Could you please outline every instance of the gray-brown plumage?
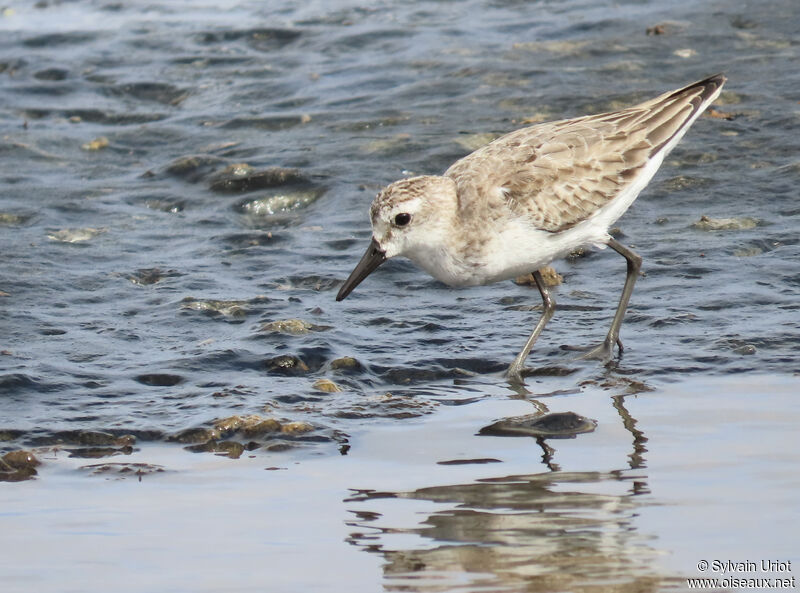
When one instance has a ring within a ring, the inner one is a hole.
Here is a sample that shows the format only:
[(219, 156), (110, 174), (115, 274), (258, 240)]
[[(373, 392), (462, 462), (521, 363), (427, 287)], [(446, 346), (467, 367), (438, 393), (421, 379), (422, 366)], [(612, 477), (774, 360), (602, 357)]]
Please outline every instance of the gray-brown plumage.
[[(496, 211), (506, 207), (527, 218), (538, 228), (552, 232), (562, 231), (582, 221), (612, 200), (645, 166), (683, 127), (724, 83), (725, 77), (718, 75), (624, 110), (531, 126), (508, 134), (454, 163), (444, 174), (456, 182), (462, 216), (486, 216), (484, 211)], [(502, 195), (492, 195), (481, 188), (502, 187)], [(474, 199), (476, 192), (488, 197), (488, 202)]]
[(609, 360), (615, 343), (620, 345), (619, 329), (641, 265), (641, 257), (608, 235), (608, 229), (630, 206), (670, 152), (700, 114), (717, 97), (726, 79), (719, 74), (620, 111), (530, 126), (508, 134), (454, 163), (442, 176), (420, 176), (394, 182), (377, 195), (370, 210), (373, 232), (371, 246), (336, 296), (339, 301), (385, 260), (398, 255), (406, 256), (442, 282), (454, 286), (486, 284), (531, 272), (543, 299), (543, 314), (522, 350), (509, 368), (508, 377), (519, 383), (525, 359), (556, 306), (537, 270), (582, 245), (610, 246), (627, 260), (627, 277), (611, 327), (603, 343), (586, 356)]

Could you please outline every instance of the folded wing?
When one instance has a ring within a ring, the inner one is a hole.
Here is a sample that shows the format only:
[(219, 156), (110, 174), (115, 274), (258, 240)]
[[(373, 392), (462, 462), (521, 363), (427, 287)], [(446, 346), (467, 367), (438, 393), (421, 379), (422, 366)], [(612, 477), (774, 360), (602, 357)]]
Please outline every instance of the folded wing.
[[(642, 175), (652, 175), (655, 171), (644, 167), (655, 157), (669, 152), (696, 118), (718, 95), (725, 80), (724, 76), (716, 75), (643, 103), (620, 111), (543, 124), (518, 130), (502, 137), (455, 163), (444, 174), (456, 180), (463, 216), (497, 216), (504, 209), (511, 210), (515, 215), (527, 217), (537, 228), (552, 232), (564, 231), (586, 219), (610, 202)], [(480, 203), (490, 210), (482, 213), (475, 210)], [(484, 193), (483, 200), (476, 200), (475, 192)]]

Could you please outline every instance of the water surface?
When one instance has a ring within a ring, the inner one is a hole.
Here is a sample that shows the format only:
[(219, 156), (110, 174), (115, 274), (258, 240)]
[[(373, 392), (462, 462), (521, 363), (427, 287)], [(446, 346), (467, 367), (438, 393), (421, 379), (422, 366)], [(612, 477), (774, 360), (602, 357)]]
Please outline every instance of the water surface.
[[(267, 571), (278, 590), (314, 589), (344, 578), (350, 590), (456, 588), (567, 590), (675, 587), (705, 553), (753, 560), (790, 554), (795, 435), (790, 422), (798, 369), (800, 280), (798, 236), (798, 14), (791, 0), (749, 6), (738, 2), (515, 2), (466, 0), (454, 2), (359, 3), (221, 2), (19, 2), (0, 9), (0, 427), (2, 450), (34, 449), (43, 462), (34, 480), (3, 484), (4, 580), (20, 590), (99, 590), (114, 577), (117, 590), (263, 590)], [(642, 255), (645, 264), (622, 329), (625, 356), (609, 367), (574, 362), (561, 346), (594, 344), (604, 336), (624, 279), (624, 263), (616, 254), (595, 251), (555, 264), (565, 282), (553, 291), (560, 307), (528, 361), (542, 372), (528, 379), (529, 395), (510, 391), (500, 374), (519, 349), (538, 315), (536, 290), (512, 283), (455, 291), (435, 282), (405, 261), (387, 263), (338, 305), (333, 296), (369, 241), (368, 205), (378, 188), (404, 175), (437, 173), (484, 142), (527, 123), (626, 106), (719, 71), (730, 78), (713, 117), (701, 117), (619, 225), (620, 239)], [(476, 437), (477, 430), (496, 419), (543, 410), (574, 412), (598, 421), (597, 431), (561, 442)], [(209, 432), (220, 419), (253, 416), (278, 422), (279, 430)], [(79, 468), (102, 463), (145, 463), (165, 471), (118, 474)], [(731, 228), (709, 230), (700, 217), (735, 220)], [(310, 574), (307, 563), (324, 557), (328, 572)], [(456, 459), (493, 459), (497, 462), (437, 466)], [(738, 521), (718, 521), (718, 508), (735, 513)], [(182, 550), (171, 570), (163, 550)], [(201, 580), (209, 558), (215, 558), (212, 580)], [(84, 588), (80, 566), (98, 578)], [(586, 560), (572, 570), (563, 561), (576, 555)], [(342, 391), (325, 391), (320, 379), (332, 380)], [(199, 535), (224, 532), (216, 545)], [(8, 543), (25, 532), (25, 548)], [(44, 573), (42, 557), (59, 571)], [(273, 325), (296, 318), (306, 325)]]

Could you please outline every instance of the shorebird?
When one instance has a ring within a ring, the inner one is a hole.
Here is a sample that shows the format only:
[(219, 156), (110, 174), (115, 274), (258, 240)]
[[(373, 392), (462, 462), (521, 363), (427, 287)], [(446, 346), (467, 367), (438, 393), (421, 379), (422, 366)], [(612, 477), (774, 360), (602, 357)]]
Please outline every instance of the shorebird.
[(629, 207), (652, 178), (667, 155), (706, 108), (717, 98), (727, 78), (718, 74), (636, 105), (618, 111), (534, 125), (508, 133), (454, 163), (442, 176), (425, 175), (403, 179), (390, 184), (377, 195), (369, 209), (373, 232), (370, 246), (336, 295), (340, 302), (375, 269), (391, 257), (405, 256), (438, 280), (453, 287), (489, 284), (532, 272), (544, 309), (528, 340), (507, 371), (508, 381), (521, 385), (525, 360), (556, 307), (538, 269), (582, 246), (610, 247), (627, 260), (627, 273), (622, 293), (609, 331), (603, 343), (585, 353), (583, 357), (611, 361), (615, 343), (622, 352), (619, 330), (643, 260), (639, 255), (609, 235), (608, 229)]

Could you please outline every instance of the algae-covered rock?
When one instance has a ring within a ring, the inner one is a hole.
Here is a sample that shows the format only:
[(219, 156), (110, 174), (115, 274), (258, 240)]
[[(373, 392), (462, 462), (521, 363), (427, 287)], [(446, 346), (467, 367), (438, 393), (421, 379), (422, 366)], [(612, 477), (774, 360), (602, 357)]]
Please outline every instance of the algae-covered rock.
[(20, 215), (4, 212), (0, 212), (0, 225), (7, 225), (9, 226), (21, 224), (27, 219)]
[(307, 422), (297, 421), (289, 422), (282, 425), (281, 432), (285, 434), (302, 434), (313, 430), (313, 426)]
[(223, 162), (221, 158), (214, 156), (202, 154), (200, 155), (187, 155), (176, 159), (167, 165), (165, 171), (168, 175), (184, 179), (189, 182), (195, 182), (200, 180), (204, 177), (209, 174)]
[(82, 145), (81, 148), (86, 151), (98, 151), (108, 147), (110, 143), (107, 137), (101, 136), (90, 141)]
[(219, 433), (226, 434), (235, 431), (242, 427), (243, 419), (241, 416), (236, 415), (220, 419), (214, 421), (214, 427), (221, 432)]
[(291, 335), (302, 335), (317, 331), (331, 330), (331, 326), (324, 326), (316, 325), (300, 319), (286, 319), (284, 320), (278, 320), (266, 323), (259, 328), (259, 332), (268, 332), (281, 333)]
[(500, 135), (493, 133), (475, 133), (471, 134), (461, 135), (455, 138), (455, 142), (465, 150), (474, 151), (495, 140)]
[(237, 163), (228, 166), (211, 180), (210, 190), (222, 193), (235, 193), (246, 192), (295, 184), (306, 183), (309, 181), (297, 170), (289, 168), (275, 167), (262, 170), (257, 170), (245, 163)]
[(124, 479), (128, 477), (136, 477), (140, 482), (143, 476), (152, 474), (165, 472), (165, 467), (155, 464), (136, 462), (109, 462), (82, 466), (80, 469), (87, 471), (92, 475), (97, 475), (109, 477), (112, 476), (118, 479)]
[(278, 373), (288, 375), (300, 375), (310, 372), (310, 368), (302, 360), (295, 356), (289, 355), (282, 355), (271, 358), (265, 361), (265, 365), (270, 372)]
[(211, 440), (215, 440), (220, 438), (220, 434), (218, 430), (214, 429), (200, 427), (198, 428), (192, 428), (181, 431), (167, 438), (168, 441), (188, 444), (202, 443)]
[(257, 422), (254, 422), (242, 427), (242, 433), (246, 436), (250, 438), (274, 432), (279, 432), (282, 428), (281, 422), (273, 418), (259, 418)]
[(82, 447), (65, 449), (69, 454), (70, 458), (92, 459), (115, 456), (116, 455), (130, 455), (134, 449), (130, 446), (115, 447), (109, 446), (90, 446), (88, 447)]
[(577, 434), (595, 431), (597, 422), (579, 415), (573, 412), (561, 412), (541, 415), (526, 416), (501, 420), (483, 428), (479, 431), (479, 435), (502, 436), (530, 436), (544, 438), (572, 438)]
[(197, 453), (206, 452), (210, 452), (223, 455), (233, 459), (238, 459), (246, 449), (241, 443), (233, 441), (221, 441), (211, 440), (206, 442), (185, 447), (186, 450)]
[(98, 431), (79, 431), (76, 436), (77, 444), (92, 446), (114, 446), (125, 447), (134, 445), (136, 441), (135, 435), (127, 435), (117, 436), (109, 433)]
[(753, 218), (746, 217), (734, 218), (713, 218), (703, 215), (699, 220), (691, 225), (696, 229), (709, 231), (728, 230), (745, 230), (755, 228), (758, 224), (758, 220)]
[(281, 428), (281, 423), (277, 420), (273, 418), (266, 418), (256, 414), (245, 416), (233, 416), (217, 420), (214, 423), (215, 428), (219, 430), (221, 434), (229, 434), (235, 432), (240, 432), (246, 437), (251, 438), (272, 432), (278, 432)]
[(15, 482), (27, 480), (33, 478), (37, 473), (36, 466), (40, 465), (39, 461), (32, 452), (25, 450), (10, 451), (0, 458), (0, 482)]
[(356, 359), (352, 357), (346, 356), (332, 360), (329, 367), (333, 370), (351, 370), (349, 371), (359, 370), (363, 368), (361, 363)]
[(247, 314), (247, 308), (248, 302), (243, 300), (225, 300), (203, 299), (196, 299), (192, 297), (185, 297), (181, 303), (181, 309), (187, 310), (191, 310), (221, 315), (225, 317), (236, 319), (243, 319)]
[(293, 191), (288, 191), (262, 197), (244, 202), (237, 207), (241, 213), (256, 217), (270, 217), (279, 214), (288, 213), (306, 207), (316, 201), (324, 192), (318, 188), (311, 188), (309, 189), (300, 189)]
[(17, 450), (9, 452), (2, 456), (2, 461), (6, 467), (17, 470), (29, 468), (33, 468), (41, 464), (40, 462), (32, 452), (27, 450)]
[(329, 393), (340, 392), (343, 390), (336, 383), (328, 379), (322, 378), (314, 382), (313, 388), (319, 391)]
[[(553, 287), (561, 285), (563, 282), (563, 278), (552, 266), (545, 266), (539, 270), (546, 287)], [(519, 285), (528, 285), (535, 286), (535, 281), (531, 272), (529, 274), (516, 277), (514, 282)]]
[(145, 286), (155, 284), (166, 278), (178, 276), (181, 274), (173, 270), (162, 270), (159, 268), (143, 268), (137, 270), (127, 277), (134, 284)]

